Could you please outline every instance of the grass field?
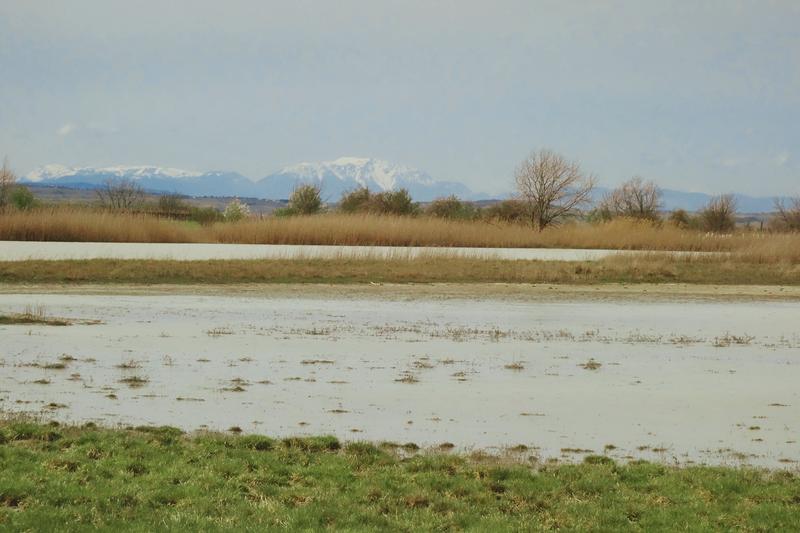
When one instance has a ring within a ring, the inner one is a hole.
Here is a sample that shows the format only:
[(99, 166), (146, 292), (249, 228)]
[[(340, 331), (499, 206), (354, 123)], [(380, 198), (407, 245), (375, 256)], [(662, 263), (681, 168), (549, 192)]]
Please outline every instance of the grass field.
[(678, 468), (642, 462), (619, 464), (604, 456), (590, 456), (581, 464), (538, 464), (530, 451), (521, 451), (512, 457), (494, 458), (477, 453), (469, 456), (439, 452), (398, 453), (397, 448), (363, 443), (342, 444), (332, 437), (297, 438), (278, 441), (266, 437), (207, 434), (188, 436), (173, 428), (103, 429), (92, 426), (69, 427), (16, 420), (0, 421), (0, 529), (37, 531), (94, 529), (150, 531), (273, 530), (317, 530), (326, 528), (371, 531), (462, 530), (507, 531), (563, 529), (569, 531), (732, 531), (790, 531), (800, 523), (800, 475), (791, 472), (703, 466)]
[(288, 283), (533, 283), (593, 284), (598, 283), (678, 283), (756, 285), (800, 285), (800, 264), (783, 262), (773, 263), (730, 258), (644, 255), (640, 257), (612, 257), (597, 261), (576, 262), (492, 260), (453, 258), (428, 258), (388, 260), (346, 259), (237, 260), (190, 261), (132, 260), (79, 260), (0, 262), (0, 283), (186, 284)]
[(61, 208), (0, 213), (0, 240), (123, 242), (207, 242), (218, 243), (425, 246), (599, 248), (609, 249), (727, 251), (766, 261), (787, 261), (800, 262), (800, 234), (764, 233), (741, 231), (731, 235), (715, 235), (680, 229), (669, 224), (655, 225), (624, 220), (595, 224), (573, 223), (537, 232), (526, 226), (502, 223), (454, 221), (424, 217), (403, 217), (331, 214), (299, 217), (252, 219), (234, 223), (218, 223), (206, 226), (143, 215)]

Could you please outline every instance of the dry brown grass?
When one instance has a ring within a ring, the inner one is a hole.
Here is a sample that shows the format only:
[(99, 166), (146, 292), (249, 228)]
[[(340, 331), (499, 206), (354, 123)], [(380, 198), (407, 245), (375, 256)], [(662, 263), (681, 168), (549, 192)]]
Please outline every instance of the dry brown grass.
[(25, 211), (11, 211), (0, 214), (0, 240), (91, 242), (203, 242), (203, 229), (186, 224), (143, 214), (118, 213), (107, 211), (73, 208), (50, 208)]
[(375, 259), (323, 259), (178, 261), (128, 260), (32, 261), (0, 262), (0, 283), (162, 284), (318, 283), (537, 283), (595, 284), (600, 283), (680, 283), (746, 285), (800, 285), (800, 265), (783, 262), (768, 264), (725, 257), (676, 257), (668, 255), (643, 255), (639, 257), (612, 257), (598, 261), (566, 262), (432, 258), (381, 260)]
[(0, 240), (82, 241), (99, 242), (204, 242), (217, 243), (359, 245), (422, 246), (589, 248), (664, 251), (725, 251), (748, 257), (749, 261), (768, 263), (781, 262), (800, 263), (800, 233), (763, 233), (742, 231), (729, 235), (706, 234), (665, 224), (659, 225), (620, 219), (598, 224), (573, 223), (539, 232), (525, 226), (473, 221), (453, 221), (423, 217), (398, 217), (357, 214), (328, 214), (300, 217), (251, 219), (235, 223), (219, 223), (206, 227), (146, 215), (117, 213), (71, 208), (51, 208), (26, 212), (11, 212), (0, 215)]

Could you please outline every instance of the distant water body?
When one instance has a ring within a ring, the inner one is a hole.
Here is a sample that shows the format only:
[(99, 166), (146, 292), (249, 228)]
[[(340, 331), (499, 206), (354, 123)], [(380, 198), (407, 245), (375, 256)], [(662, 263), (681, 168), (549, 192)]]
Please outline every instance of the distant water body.
[[(107, 259), (183, 260), (286, 259), (324, 259), (347, 258), (392, 259), (410, 259), (424, 257), (454, 257), (479, 259), (530, 260), (555, 261), (593, 261), (616, 255), (638, 255), (646, 252), (596, 249), (518, 248), (417, 247), (301, 245), (233, 244), (203, 243), (126, 243), (78, 242), (0, 241), (0, 261)], [(682, 254), (695, 254), (698, 252), (676, 252)]]

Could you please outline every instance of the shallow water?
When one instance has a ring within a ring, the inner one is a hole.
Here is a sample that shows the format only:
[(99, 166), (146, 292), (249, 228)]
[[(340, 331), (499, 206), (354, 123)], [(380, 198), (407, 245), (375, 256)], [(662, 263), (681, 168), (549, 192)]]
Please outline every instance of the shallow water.
[(70, 242), (0, 241), (0, 261), (91, 259), (101, 258), (112, 259), (210, 260), (217, 259), (289, 259), (346, 258), (409, 259), (419, 257), (457, 257), (483, 259), (502, 259), (568, 261), (597, 260), (616, 254), (634, 254), (639, 252), (592, 249), (499, 248), (431, 247), (351, 246), (297, 245), (215, 244), (193, 243), (114, 243)]
[[(627, 300), (505, 301), (498, 299), (397, 299), (246, 296), (114, 295), (0, 294), (0, 313), (22, 311), (26, 305), (43, 304), (50, 315), (104, 321), (100, 325), (44, 326), (0, 326), (0, 410), (38, 413), (65, 421), (94, 421), (106, 424), (169, 424), (187, 429), (240, 427), (245, 431), (280, 436), (327, 433), (348, 440), (413, 442), (426, 447), (451, 441), (460, 449), (508, 447), (523, 444), (539, 457), (578, 460), (590, 450), (600, 454), (609, 443), (617, 447), (609, 455), (682, 463), (747, 464), (795, 468), (800, 457), (800, 357), (799, 302), (647, 302)], [(130, 387), (120, 381), (135, 376), (148, 380), (142, 387)], [(66, 355), (65, 369), (43, 368)], [(593, 371), (580, 366), (593, 359), (602, 365)]]

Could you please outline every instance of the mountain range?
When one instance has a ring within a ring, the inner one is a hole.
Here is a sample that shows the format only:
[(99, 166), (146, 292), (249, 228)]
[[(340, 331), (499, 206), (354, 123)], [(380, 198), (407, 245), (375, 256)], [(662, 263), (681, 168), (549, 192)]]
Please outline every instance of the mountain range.
[[(127, 179), (135, 181), (146, 191), (177, 193), (190, 196), (218, 196), (272, 199), (287, 199), (296, 186), (309, 183), (320, 185), (324, 201), (336, 202), (343, 192), (364, 186), (375, 192), (405, 188), (415, 200), (424, 202), (450, 195), (469, 200), (487, 200), (492, 196), (472, 191), (460, 182), (438, 181), (422, 170), (373, 158), (342, 157), (332, 161), (313, 163), (301, 163), (283, 168), (258, 180), (253, 180), (238, 173), (229, 171), (199, 172), (153, 166), (69, 167), (61, 165), (46, 165), (29, 173), (20, 181), (45, 186), (49, 185), (76, 188), (96, 188), (108, 180)], [(709, 194), (663, 189), (663, 207), (668, 210), (681, 208), (693, 211), (702, 207), (711, 198)], [(773, 210), (773, 198), (737, 195), (739, 212), (750, 213), (768, 212)], [(608, 189), (599, 187), (595, 192), (595, 198), (601, 197)]]
[(332, 202), (337, 201), (343, 192), (364, 186), (374, 191), (385, 191), (406, 188), (415, 200), (426, 201), (453, 194), (466, 199), (481, 199), (489, 196), (474, 193), (461, 183), (434, 180), (429, 174), (417, 169), (371, 158), (342, 157), (333, 161), (316, 163), (302, 163), (284, 168), (261, 179), (255, 181), (235, 172), (196, 172), (178, 169), (147, 166), (81, 167), (67, 167), (60, 165), (46, 165), (29, 173), (22, 181), (36, 184), (94, 188), (101, 185), (108, 180), (127, 179), (135, 181), (147, 191), (171, 192), (193, 196), (233, 196), (272, 199), (287, 199), (298, 184), (319, 184), (324, 200)]

